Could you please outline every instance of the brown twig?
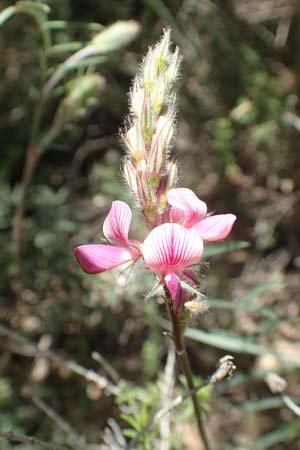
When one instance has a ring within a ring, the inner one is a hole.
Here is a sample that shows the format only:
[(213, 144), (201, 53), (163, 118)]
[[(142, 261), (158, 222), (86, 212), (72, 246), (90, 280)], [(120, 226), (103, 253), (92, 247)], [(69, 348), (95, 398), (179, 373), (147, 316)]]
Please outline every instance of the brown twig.
[(70, 424), (65, 421), (60, 415), (37, 395), (32, 395), (31, 399), (34, 405), (39, 409), (49, 418), (63, 431), (68, 435), (70, 444), (76, 444), (76, 448), (77, 447), (81, 449), (86, 450), (86, 446), (87, 440), (86, 438), (75, 431)]
[(118, 384), (120, 380), (120, 376), (119, 375), (116, 371), (101, 354), (97, 352), (93, 352), (91, 356), (92, 356), (92, 358), (100, 364), (103, 369), (103, 370), (111, 379), (115, 384)]
[(34, 437), (18, 434), (15, 433), (11, 431), (5, 432), (0, 431), (0, 438), (3, 438), (10, 442), (15, 443), (17, 443), (28, 444), (32, 446), (41, 448), (45, 450), (70, 450), (70, 448), (56, 444), (52, 443), (48, 443)]

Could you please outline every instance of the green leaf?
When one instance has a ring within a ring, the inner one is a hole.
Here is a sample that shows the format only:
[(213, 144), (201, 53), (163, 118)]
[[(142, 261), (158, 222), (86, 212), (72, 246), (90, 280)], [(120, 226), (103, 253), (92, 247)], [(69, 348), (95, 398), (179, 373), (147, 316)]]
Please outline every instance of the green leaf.
[(98, 23), (93, 22), (89, 23), (79, 22), (73, 21), (71, 22), (63, 20), (50, 20), (45, 23), (44, 27), (48, 29), (48, 30), (59, 31), (72, 30), (77, 29), (81, 29), (93, 32), (97, 32), (97, 33), (101, 31), (105, 28), (104, 26)]
[(129, 428), (125, 428), (124, 430), (123, 428), (123, 433), (125, 437), (132, 439), (134, 439), (136, 437), (137, 433), (138, 432), (134, 430)]
[(50, 11), (50, 9), (48, 5), (44, 3), (39, 2), (27, 1), (23, 0), (25, 1), (20, 1), (15, 4), (16, 12), (23, 13), (25, 13), (33, 16), (38, 22), (43, 23), (47, 21), (48, 15)]
[(282, 285), (282, 281), (280, 280), (270, 280), (272, 281), (267, 281), (260, 284), (256, 286), (239, 299), (239, 304), (241, 308), (243, 304), (244, 305), (245, 305), (251, 301), (251, 300), (259, 295), (268, 291), (275, 287), (278, 287)]
[(106, 54), (117, 50), (122, 48), (133, 40), (139, 32), (140, 28), (139, 24), (136, 21), (130, 20), (128, 21), (117, 21), (112, 25), (108, 27), (103, 31), (99, 33), (93, 38), (91, 42), (95, 49), (97, 53), (102, 54)]
[(235, 301), (232, 301), (220, 299), (214, 299), (206, 298), (210, 308), (230, 310), (231, 311), (243, 311), (256, 314), (262, 317), (269, 319), (276, 319), (277, 317), (276, 313), (270, 308), (265, 307), (261, 308), (255, 306), (249, 305), (244, 304), (239, 302), (239, 300)]
[(92, 56), (88, 58), (86, 58), (75, 63), (72, 63), (68, 64), (68, 66), (64, 68), (64, 70), (66, 74), (71, 71), (75, 69), (83, 69), (92, 67), (107, 61), (107, 57), (97, 55), (99, 56)]
[(125, 422), (131, 426), (134, 430), (139, 431), (141, 427), (140, 424), (140, 423), (135, 416), (123, 413), (121, 413), (120, 416)]
[(0, 14), (0, 26), (1, 26), (15, 14), (16, 10), (14, 6), (12, 6), (5, 8)]
[(277, 409), (283, 407), (284, 405), (283, 401), (281, 396), (274, 396), (270, 397), (267, 397), (261, 400), (249, 401), (244, 402), (241, 406), (241, 408), (247, 412), (256, 412), (268, 410), (273, 409)]
[(207, 257), (215, 256), (221, 254), (235, 251), (250, 247), (250, 243), (249, 243), (245, 241), (231, 241), (233, 242), (229, 242), (217, 244), (212, 244), (204, 248), (204, 258), (209, 258)]
[(218, 348), (238, 353), (243, 353), (255, 355), (262, 354), (270, 352), (267, 348), (255, 343), (248, 338), (230, 334), (223, 330), (216, 332), (207, 332), (193, 328), (186, 328), (185, 336), (196, 341)]
[(269, 448), (273, 448), (274, 445), (288, 441), (293, 439), (300, 435), (299, 421), (290, 421), (288, 425), (284, 425), (274, 431), (266, 434), (255, 441), (248, 449), (251, 450), (265, 450)]
[(84, 42), (73, 41), (75, 42), (69, 42), (61, 44), (57, 44), (50, 47), (47, 51), (48, 56), (55, 56), (60, 55), (64, 53), (73, 52), (77, 51), (84, 46)]

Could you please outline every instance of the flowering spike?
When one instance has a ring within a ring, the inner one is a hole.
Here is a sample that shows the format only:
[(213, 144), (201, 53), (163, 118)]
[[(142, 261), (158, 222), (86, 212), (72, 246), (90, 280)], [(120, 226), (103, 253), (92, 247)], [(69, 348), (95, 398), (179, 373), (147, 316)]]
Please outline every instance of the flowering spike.
[[(172, 53), (170, 42), (170, 30), (165, 30), (161, 41), (148, 51), (144, 59), (140, 72), (134, 81), (130, 94), (130, 109), (133, 117), (130, 121), (129, 129), (123, 133), (123, 140), (129, 151), (128, 158), (124, 164), (123, 174), (126, 181), (139, 204), (146, 219), (154, 226), (162, 222), (162, 216), (168, 207), (166, 199), (167, 189), (174, 187), (177, 179), (175, 163), (170, 163), (170, 148), (173, 140), (175, 125), (176, 98), (173, 85), (177, 76), (181, 58), (177, 49)], [(142, 161), (146, 161), (142, 171), (140, 166)]]

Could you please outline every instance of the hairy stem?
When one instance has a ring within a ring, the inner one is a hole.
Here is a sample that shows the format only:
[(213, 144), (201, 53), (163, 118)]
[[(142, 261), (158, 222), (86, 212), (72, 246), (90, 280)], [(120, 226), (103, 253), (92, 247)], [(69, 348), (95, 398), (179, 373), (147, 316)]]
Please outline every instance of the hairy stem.
[(174, 310), (173, 305), (173, 300), (171, 299), (167, 288), (165, 288), (167, 299), (166, 301), (169, 313), (172, 326), (172, 335), (176, 350), (177, 355), (181, 366), (182, 371), (185, 376), (190, 394), (192, 401), (198, 429), (199, 435), (204, 445), (204, 450), (211, 450), (208, 440), (207, 434), (205, 428), (203, 419), (203, 415), (200, 408), (197, 396), (197, 392), (195, 392), (195, 386), (193, 381), (193, 377), (184, 341), (183, 332), (183, 328), (178, 313)]

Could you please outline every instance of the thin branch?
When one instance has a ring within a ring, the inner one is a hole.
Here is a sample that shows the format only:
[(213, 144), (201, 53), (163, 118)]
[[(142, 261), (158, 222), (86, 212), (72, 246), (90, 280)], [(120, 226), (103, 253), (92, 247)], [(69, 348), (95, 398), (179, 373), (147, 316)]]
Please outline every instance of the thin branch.
[(299, 417), (300, 417), (300, 407), (287, 395), (283, 392), (287, 389), (288, 385), (287, 381), (284, 378), (273, 372), (269, 372), (265, 377), (265, 381), (269, 388), (273, 394), (280, 394), (281, 398), (284, 403), (293, 413)]
[(92, 356), (93, 359), (99, 363), (108, 376), (110, 376), (110, 377), (115, 384), (119, 383), (120, 379), (120, 377), (118, 373), (116, 371), (101, 354), (97, 352), (93, 352), (91, 356)]
[(0, 431), (0, 438), (3, 438), (12, 443), (21, 443), (30, 445), (35, 447), (39, 447), (43, 449), (44, 450), (70, 450), (70, 448), (56, 444), (52, 443), (48, 443), (34, 437), (18, 434), (15, 433), (11, 431), (5, 432)]
[(64, 431), (68, 436), (72, 444), (76, 443), (76, 447), (78, 447), (85, 450), (86, 448), (87, 439), (75, 431), (70, 424), (65, 421), (57, 412), (46, 403), (37, 395), (32, 395), (31, 399), (35, 406), (38, 408), (57, 425), (57, 427)]
[(286, 395), (282, 395), (282, 399), (287, 407), (296, 415), (299, 417), (300, 417), (300, 408), (290, 397)]
[(111, 395), (119, 395), (121, 391), (120, 387), (108, 381), (105, 377), (90, 369), (85, 368), (74, 361), (66, 359), (49, 350), (41, 350), (34, 344), (14, 331), (4, 325), (0, 324), (0, 335), (8, 336), (11, 339), (21, 345), (22, 349), (20, 350), (16, 349), (12, 349), (13, 352), (24, 355), (24, 356), (33, 357), (41, 356), (46, 358), (58, 365), (67, 367), (72, 372), (84, 378), (88, 381), (93, 382), (102, 390)]

